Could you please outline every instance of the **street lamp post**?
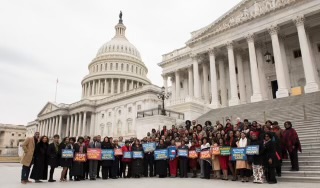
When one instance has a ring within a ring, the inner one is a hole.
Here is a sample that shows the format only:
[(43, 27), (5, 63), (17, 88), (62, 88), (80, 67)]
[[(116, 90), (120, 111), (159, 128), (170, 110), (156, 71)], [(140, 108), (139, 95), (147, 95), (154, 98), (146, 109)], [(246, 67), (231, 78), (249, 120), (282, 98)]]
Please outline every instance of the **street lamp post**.
[(166, 93), (165, 91), (165, 87), (162, 87), (161, 89), (161, 93), (157, 95), (158, 98), (162, 100), (162, 104), (161, 115), (165, 116), (166, 114), (165, 110), (165, 106), (164, 101), (170, 97), (170, 93)]

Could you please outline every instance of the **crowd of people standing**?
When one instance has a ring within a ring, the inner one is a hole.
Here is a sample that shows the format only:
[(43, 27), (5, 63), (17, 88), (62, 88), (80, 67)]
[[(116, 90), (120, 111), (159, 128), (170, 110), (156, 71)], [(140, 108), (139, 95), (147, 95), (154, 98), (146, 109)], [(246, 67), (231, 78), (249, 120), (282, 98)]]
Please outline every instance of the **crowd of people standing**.
[[(228, 118), (226, 124), (222, 125), (218, 120), (214, 126), (210, 121), (205, 122), (204, 127), (196, 122), (187, 120), (184, 125), (178, 126), (172, 125), (171, 130), (164, 126), (162, 130), (158, 130), (152, 129), (143, 139), (132, 138), (125, 140), (121, 137), (115, 139), (107, 136), (102, 139), (100, 135), (96, 136), (91, 139), (89, 136), (69, 137), (64, 137), (60, 143), (60, 135), (54, 135), (52, 143), (49, 144), (49, 140), (47, 136), (40, 136), (38, 132), (32, 137), (26, 139), (22, 146), (24, 153), (21, 163), (22, 163), (21, 183), (25, 184), (31, 182), (28, 177), (38, 183), (48, 179), (48, 182), (56, 182), (53, 177), (55, 169), (60, 166), (62, 167), (60, 178), (60, 182), (72, 181), (79, 181), (89, 179), (94, 181), (98, 178), (107, 179), (151, 177), (159, 176), (159, 178), (174, 177), (187, 178), (189, 171), (194, 179), (199, 176), (204, 179), (210, 179), (212, 174), (214, 179), (229, 180), (229, 175), (232, 176), (231, 180), (236, 182), (239, 178), (242, 182), (249, 182), (252, 176), (254, 183), (262, 183), (265, 181), (269, 183), (277, 183), (276, 176), (281, 176), (281, 171), (282, 159), (290, 158), (293, 171), (299, 171), (298, 158), (298, 151), (301, 151), (301, 145), (297, 133), (292, 127), (292, 123), (289, 121), (284, 122), (284, 128), (279, 127), (278, 122), (268, 120), (263, 126), (255, 121), (251, 123), (246, 119), (242, 122), (238, 117), (234, 126)], [(122, 153), (137, 151), (144, 151), (143, 143), (155, 143), (157, 150), (167, 149), (172, 152), (176, 149), (184, 149), (190, 152), (194, 151), (198, 154), (203, 151), (210, 151), (214, 148), (227, 146), (233, 148), (244, 148), (251, 145), (258, 146), (259, 150), (258, 154), (254, 155), (248, 155), (246, 160), (232, 160), (231, 156), (215, 155), (210, 156), (210, 159), (202, 159), (198, 157), (171, 155), (166, 159), (156, 160), (154, 151), (144, 152), (143, 158), (127, 158), (121, 155), (115, 155), (113, 160), (87, 160), (84, 162), (77, 161), (72, 158), (62, 158), (62, 151), (68, 149), (76, 153), (86, 153), (89, 148), (108, 149), (121, 149)], [(48, 176), (48, 166), (50, 166), (49, 177)], [(32, 170), (30, 175), (31, 166)]]

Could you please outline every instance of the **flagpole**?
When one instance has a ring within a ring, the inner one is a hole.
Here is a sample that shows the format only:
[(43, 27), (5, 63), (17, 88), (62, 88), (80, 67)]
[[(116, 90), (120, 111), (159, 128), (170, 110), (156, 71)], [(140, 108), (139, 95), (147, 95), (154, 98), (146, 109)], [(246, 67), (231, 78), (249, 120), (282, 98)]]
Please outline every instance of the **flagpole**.
[(55, 98), (54, 102), (56, 102), (57, 92), (58, 79), (57, 77), (56, 84), (55, 94)]

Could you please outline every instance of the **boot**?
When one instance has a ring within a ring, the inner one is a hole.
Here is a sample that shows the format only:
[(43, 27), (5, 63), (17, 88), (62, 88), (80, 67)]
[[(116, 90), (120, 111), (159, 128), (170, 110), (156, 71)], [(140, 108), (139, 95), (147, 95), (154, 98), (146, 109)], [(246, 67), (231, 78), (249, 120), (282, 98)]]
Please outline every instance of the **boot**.
[(193, 174), (192, 178), (196, 178), (197, 176), (197, 171), (195, 170), (193, 170)]

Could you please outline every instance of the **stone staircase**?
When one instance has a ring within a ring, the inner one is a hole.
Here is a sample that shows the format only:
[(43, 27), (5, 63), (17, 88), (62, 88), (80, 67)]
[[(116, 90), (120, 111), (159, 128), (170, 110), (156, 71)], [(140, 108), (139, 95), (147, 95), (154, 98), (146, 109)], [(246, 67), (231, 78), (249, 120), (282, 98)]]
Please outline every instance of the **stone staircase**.
[(214, 124), (216, 120), (220, 120), (221, 123), (225, 124), (225, 119), (229, 118), (234, 122), (237, 116), (243, 119), (248, 119), (251, 121), (255, 120), (263, 124), (267, 120), (278, 121), (281, 128), (283, 128), (283, 123), (288, 120), (293, 123), (293, 128), (295, 128), (298, 133), (302, 147), (302, 153), (299, 153), (299, 159), (300, 171), (296, 172), (291, 172), (290, 160), (284, 160), (282, 167), (282, 177), (277, 179), (281, 181), (312, 182), (320, 182), (320, 92), (314, 92), (316, 93), (307, 94), (300, 96), (296, 96), (253, 103), (219, 109), (212, 110), (198, 118), (198, 122), (202, 124), (209, 119)]

